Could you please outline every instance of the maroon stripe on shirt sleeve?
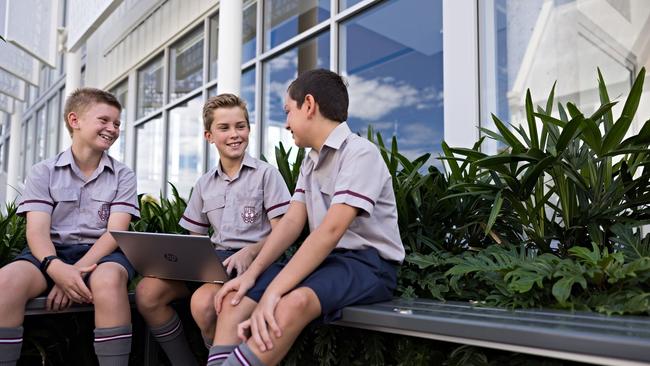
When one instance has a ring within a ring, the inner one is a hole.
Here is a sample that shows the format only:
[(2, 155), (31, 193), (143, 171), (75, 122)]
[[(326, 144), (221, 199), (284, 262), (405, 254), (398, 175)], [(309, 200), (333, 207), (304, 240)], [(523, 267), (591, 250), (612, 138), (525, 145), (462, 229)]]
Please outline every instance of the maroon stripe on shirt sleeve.
[(295, 193), (305, 193), (305, 190), (304, 189), (296, 188), (295, 191)]
[(288, 201), (281, 203), (270, 207), (267, 211), (268, 212), (270, 212), (278, 208), (288, 205), (290, 202), (291, 201)]
[(133, 208), (139, 211), (139, 208), (137, 206), (130, 203), (124, 202), (113, 202), (109, 205), (112, 206), (119, 205), (128, 206)]
[(354, 196), (365, 200), (372, 204), (374, 207), (375, 203), (372, 199), (371, 199), (365, 196), (355, 192), (348, 190), (344, 190), (342, 191), (338, 191), (334, 193), (334, 196), (342, 194), (346, 194)]
[(184, 215), (183, 214), (182, 218), (191, 223), (198, 226), (210, 228), (210, 224), (205, 224), (195, 221), (191, 219), (190, 219)]
[(22, 205), (29, 203), (40, 203), (49, 205), (54, 207), (54, 203), (42, 200), (26, 200), (19, 204)]

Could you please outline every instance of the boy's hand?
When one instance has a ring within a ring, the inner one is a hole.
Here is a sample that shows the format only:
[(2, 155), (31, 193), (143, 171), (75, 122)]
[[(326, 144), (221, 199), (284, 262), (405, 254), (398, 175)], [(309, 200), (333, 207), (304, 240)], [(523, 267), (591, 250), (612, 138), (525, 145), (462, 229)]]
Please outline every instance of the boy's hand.
[[(282, 296), (266, 291), (255, 308), (249, 320), (240, 324), (243, 327), (238, 327), (238, 336), (245, 335), (247, 326), (250, 327), (250, 336), (257, 345), (260, 350), (264, 352), (273, 348), (273, 344), (268, 330), (273, 332), (276, 338), (281, 337), (282, 332), (275, 319), (274, 312)], [(249, 324), (243, 324), (247, 322)]]
[(222, 302), (225, 296), (230, 292), (234, 291), (237, 293), (232, 297), (231, 305), (236, 306), (241, 300), (248, 290), (254, 286), (255, 280), (244, 274), (233, 279), (225, 283), (217, 293), (214, 300), (214, 306), (218, 315), (221, 312)]
[(98, 266), (95, 264), (84, 267), (78, 268), (72, 265), (68, 265), (60, 260), (55, 260), (48, 268), (48, 274), (52, 279), (69, 298), (78, 303), (92, 303), (92, 293), (86, 285), (84, 281), (84, 275), (93, 271)]
[(46, 311), (59, 311), (63, 310), (67, 308), (71, 305), (71, 299), (65, 293), (58, 285), (54, 285), (54, 286), (49, 293), (47, 298), (46, 305)]
[(231, 256), (224, 261), (223, 264), (226, 268), (228, 274), (229, 276), (234, 268), (237, 272), (238, 277), (245, 272), (252, 262), (256, 256), (258, 251), (252, 246), (248, 246), (241, 249)]

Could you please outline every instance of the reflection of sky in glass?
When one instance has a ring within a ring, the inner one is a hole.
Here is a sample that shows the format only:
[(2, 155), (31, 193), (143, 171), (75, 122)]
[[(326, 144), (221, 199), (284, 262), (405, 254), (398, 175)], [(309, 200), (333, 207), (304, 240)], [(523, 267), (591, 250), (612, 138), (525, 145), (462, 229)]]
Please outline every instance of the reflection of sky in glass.
[(329, 17), (330, 0), (267, 0), (265, 3), (265, 17), (264, 21), (265, 33), (265, 50), (268, 50), (280, 44), (323, 21)]
[(169, 65), (170, 69), (170, 101), (176, 100), (202, 85), (203, 81), (203, 29), (201, 26), (177, 44), (170, 48), (170, 61)]
[[(340, 58), (342, 70), (348, 77), (350, 98), (349, 123), (352, 130), (365, 136), (369, 124), (387, 140), (394, 135), (398, 138), (400, 152), (412, 159), (425, 153), (431, 153), (435, 158), (441, 150), (440, 145), (444, 137), (443, 125), (443, 76), (442, 31), (442, 5), (440, 0), (423, 2), (405, 1), (388, 1), (342, 24)], [(429, 162), (438, 164), (437, 160)]]
[(253, 2), (251, 5), (244, 9), (243, 19), (242, 48), (242, 63), (245, 63), (255, 57), (257, 41), (256, 37), (257, 27), (257, 5)]
[(163, 187), (163, 176), (162, 172), (163, 164), (163, 121), (160, 117), (149, 121), (136, 127), (136, 167), (137, 185), (138, 193), (148, 193), (157, 196), (161, 191)]
[[(172, 109), (169, 114), (169, 132), (167, 166), (167, 180), (175, 185), (181, 197), (188, 198), (191, 189), (203, 171), (203, 157), (204, 145), (202, 115), (202, 97), (198, 96)], [(168, 197), (172, 197), (171, 189), (167, 191)]]
[[(251, 132), (249, 135), (249, 142), (247, 150), (248, 154), (254, 157), (258, 157), (258, 136), (253, 132), (255, 129), (256, 108), (255, 97), (255, 67), (247, 70), (242, 74), (241, 85), (241, 91), (240, 96), (247, 104), (247, 108), (249, 115), (249, 119), (251, 127)], [(208, 160), (208, 170), (217, 165), (218, 151), (214, 145), (209, 145)], [(209, 97), (217, 95), (217, 88), (215, 87), (209, 90)]]
[(137, 105), (137, 118), (140, 118), (162, 107), (163, 99), (163, 61), (161, 56), (142, 69), (138, 71), (138, 82)]
[[(329, 47), (329, 32), (325, 32), (316, 37), (277, 56), (265, 64), (265, 78), (263, 88), (264, 111), (263, 113), (265, 142), (263, 148), (263, 153), (270, 163), (275, 163), (275, 148), (281, 141), (286, 148), (294, 146), (291, 133), (284, 129), (286, 118), (283, 107), (285, 94), (288, 86), (298, 75), (299, 70), (306, 71), (311, 69), (322, 68), (328, 69), (330, 56)], [(294, 147), (293, 154), (298, 149)]]
[(37, 134), (36, 139), (37, 143), (36, 154), (35, 162), (39, 162), (45, 158), (45, 154), (46, 136), (47, 123), (46, 108), (44, 107), (37, 111)]
[[(61, 119), (59, 109), (60, 102), (59, 101), (59, 95), (60, 94), (56, 93), (53, 98), (49, 100), (48, 105), (48, 110), (49, 116), (48, 120), (47, 145), (47, 149), (46, 158), (52, 157), (57, 154), (58, 146), (57, 147), (58, 140), (58, 130), (59, 126), (62, 126)], [(64, 131), (67, 133), (67, 130)]]
[(344, 10), (356, 4), (361, 2), (363, 0), (339, 0), (339, 6), (340, 10)]

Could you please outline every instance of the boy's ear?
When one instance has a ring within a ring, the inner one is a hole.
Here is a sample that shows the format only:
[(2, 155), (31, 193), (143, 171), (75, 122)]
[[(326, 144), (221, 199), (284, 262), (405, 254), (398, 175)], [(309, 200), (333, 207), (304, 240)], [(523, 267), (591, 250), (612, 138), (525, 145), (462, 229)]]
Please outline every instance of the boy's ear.
[(304, 99), (303, 106), (307, 108), (307, 111), (308, 117), (312, 117), (316, 114), (317, 108), (318, 107), (316, 102), (314, 98), (311, 94), (307, 94)]
[(207, 130), (205, 131), (204, 132), (204, 137), (206, 141), (210, 142), (211, 136), (211, 132)]
[(67, 116), (67, 121), (71, 128), (75, 129), (79, 127), (79, 120), (78, 116), (76, 112), (70, 112)]

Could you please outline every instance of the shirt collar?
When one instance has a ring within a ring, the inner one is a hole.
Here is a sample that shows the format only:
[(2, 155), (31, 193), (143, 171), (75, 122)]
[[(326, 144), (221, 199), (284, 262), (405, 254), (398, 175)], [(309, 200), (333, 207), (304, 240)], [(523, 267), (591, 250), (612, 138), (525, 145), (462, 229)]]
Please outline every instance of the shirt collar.
[[(244, 156), (242, 163), (239, 170), (238, 174), (234, 177), (231, 179), (234, 179), (238, 177), (242, 169), (240, 169), (244, 166), (250, 167), (250, 168), (254, 169), (258, 168), (257, 161), (253, 158), (247, 153), (245, 153)], [(223, 174), (223, 171), (220, 162), (220, 160), (217, 164), (216, 171), (216, 175), (218, 176), (222, 175), (227, 178), (227, 175)]]
[[(324, 142), (323, 147), (327, 146), (328, 147), (337, 150), (341, 147), (343, 143), (348, 137), (352, 132), (348, 126), (347, 122), (341, 122), (336, 128), (332, 130)], [(312, 149), (308, 155), (316, 164), (318, 162), (320, 153)], [(323, 149), (321, 147), (321, 152)]]
[[(60, 153), (55, 163), (55, 167), (63, 167), (69, 165), (78, 168), (74, 160), (72, 152), (71, 147)], [(98, 165), (99, 171), (103, 171), (107, 167), (113, 171), (114, 169), (112, 161), (106, 151), (104, 151)]]

